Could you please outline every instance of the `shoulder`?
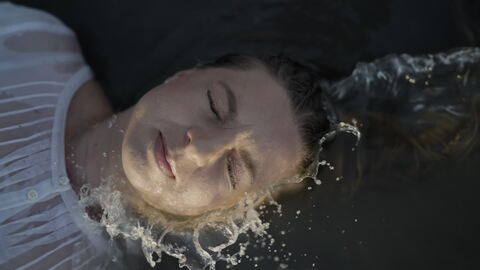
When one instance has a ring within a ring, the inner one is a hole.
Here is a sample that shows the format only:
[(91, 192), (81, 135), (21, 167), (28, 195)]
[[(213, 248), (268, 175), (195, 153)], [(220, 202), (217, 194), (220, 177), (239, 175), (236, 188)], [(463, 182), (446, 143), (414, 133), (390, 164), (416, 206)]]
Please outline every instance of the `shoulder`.
[(53, 25), (58, 25), (65, 26), (59, 19), (47, 12), (41, 10), (28, 7), (5, 2), (6, 3), (0, 3), (0, 27), (5, 28), (13, 25), (17, 25), (23, 23), (37, 23)]
[(28, 55), (29, 59), (36, 55), (55, 54), (61, 53), (65, 54), (70, 53), (79, 53), (80, 49), (74, 32), (56, 17), (44, 11), (23, 6), (16, 5), (9, 3), (0, 3), (0, 55), (2, 62), (11, 61), (18, 62), (22, 60), (21, 55)]
[[(74, 32), (56, 17), (44, 11), (8, 3), (0, 3), (0, 57), (4, 58), (10, 54), (13, 54), (15, 58), (10, 60), (17, 62), (19, 61), (19, 54), (23, 54), (28, 53), (30, 57), (34, 54), (79, 52), (79, 47)], [(2, 59), (2, 62), (8, 61), (10, 58)]]
[(75, 33), (54, 16), (44, 11), (8, 3), (0, 3), (0, 87), (6, 90), (3, 94), (18, 96), (26, 92), (33, 92), (38, 93), (43, 91), (61, 93), (74, 76), (81, 71), (88, 74), (79, 79), (75, 79), (71, 87), (75, 88), (77, 84), (85, 82), (93, 76), (81, 53), (81, 49), (76, 37)]

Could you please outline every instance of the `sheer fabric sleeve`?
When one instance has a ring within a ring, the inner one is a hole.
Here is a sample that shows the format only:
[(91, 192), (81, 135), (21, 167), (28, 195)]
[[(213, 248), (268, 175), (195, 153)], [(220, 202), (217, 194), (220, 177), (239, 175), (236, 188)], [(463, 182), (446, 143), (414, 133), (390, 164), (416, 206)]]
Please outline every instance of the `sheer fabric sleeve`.
[(74, 33), (56, 18), (46, 12), (6, 3), (0, 3), (0, 240), (0, 269), (96, 269), (102, 266), (104, 261), (98, 256), (100, 253), (80, 227), (81, 211), (72, 212), (78, 202), (66, 178), (64, 164), (62, 167), (64, 122), (69, 101), (78, 88), (93, 77), (83, 58)]

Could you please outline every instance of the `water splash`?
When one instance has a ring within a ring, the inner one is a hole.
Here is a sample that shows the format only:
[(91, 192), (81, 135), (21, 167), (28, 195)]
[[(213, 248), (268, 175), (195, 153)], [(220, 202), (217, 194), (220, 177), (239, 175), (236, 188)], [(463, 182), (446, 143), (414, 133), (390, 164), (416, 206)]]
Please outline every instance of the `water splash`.
[(320, 138), (318, 145), (318, 149), (316, 155), (314, 159), (307, 169), (305, 175), (302, 176), (301, 181), (307, 178), (312, 178), (317, 185), (321, 185), (322, 181), (318, 177), (320, 167), (327, 166), (331, 170), (335, 169), (330, 163), (325, 160), (320, 160), (321, 153), (323, 150), (326, 143), (334, 139), (339, 133), (344, 132), (353, 135), (356, 139), (355, 147), (358, 146), (362, 136), (360, 131), (357, 126), (357, 122), (356, 119), (353, 119), (351, 124), (343, 122), (340, 122), (335, 125), (333, 129)]
[[(138, 214), (131, 206), (125, 196), (111, 184), (114, 181), (105, 181), (102, 185), (96, 188), (82, 187), (80, 203), (86, 207), (94, 205), (99, 206), (104, 210), (99, 223), (113, 240), (117, 235), (130, 240), (139, 241), (145, 258), (152, 267), (161, 261), (163, 253), (178, 258), (179, 268), (186, 267), (190, 269), (214, 269), (217, 262), (223, 261), (230, 265), (236, 265), (241, 262), (241, 258), (245, 256), (249, 241), (242, 242), (238, 239), (243, 235), (251, 235), (257, 238), (265, 238), (270, 223), (261, 220), (259, 212), (255, 208), (262, 196), (270, 197), (265, 194), (243, 199), (233, 209), (214, 211), (197, 218), (193, 221), (184, 222), (174, 221), (159, 224), (147, 216)], [(277, 210), (281, 211), (279, 204)]]

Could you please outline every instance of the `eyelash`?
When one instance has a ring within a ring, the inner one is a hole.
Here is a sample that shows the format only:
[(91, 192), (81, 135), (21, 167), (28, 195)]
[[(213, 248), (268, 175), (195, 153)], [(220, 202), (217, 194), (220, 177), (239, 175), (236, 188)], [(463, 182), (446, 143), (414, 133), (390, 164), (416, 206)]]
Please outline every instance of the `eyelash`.
[(222, 119), (217, 109), (214, 101), (211, 94), (211, 90), (209, 89), (207, 89), (207, 95), (211, 111), (212, 111), (216, 118), (220, 121), (222, 121)]
[(233, 189), (236, 189), (238, 184), (237, 181), (236, 175), (234, 175), (233, 169), (234, 168), (232, 167), (237, 166), (233, 164), (231, 155), (229, 155), (226, 160), (227, 164), (227, 170)]

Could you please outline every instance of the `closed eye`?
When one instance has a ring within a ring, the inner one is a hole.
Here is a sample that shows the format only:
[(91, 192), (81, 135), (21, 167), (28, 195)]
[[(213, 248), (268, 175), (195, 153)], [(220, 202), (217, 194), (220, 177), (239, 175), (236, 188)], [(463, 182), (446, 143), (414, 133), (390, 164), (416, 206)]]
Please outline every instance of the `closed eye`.
[(220, 121), (222, 121), (222, 119), (217, 109), (216, 104), (212, 97), (211, 90), (209, 89), (207, 89), (207, 95), (211, 111), (212, 111), (216, 118)]
[(239, 164), (238, 163), (235, 159), (232, 153), (229, 153), (227, 156), (226, 161), (226, 165), (227, 169), (228, 177), (233, 189), (236, 189), (238, 186), (238, 175), (239, 167), (238, 169)]

